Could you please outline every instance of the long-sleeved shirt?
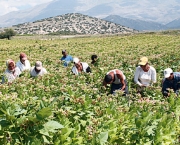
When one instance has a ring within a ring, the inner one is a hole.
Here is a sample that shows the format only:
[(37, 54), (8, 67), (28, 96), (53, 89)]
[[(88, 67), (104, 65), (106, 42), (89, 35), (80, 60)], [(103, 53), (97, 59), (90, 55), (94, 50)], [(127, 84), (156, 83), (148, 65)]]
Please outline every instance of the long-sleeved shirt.
[(29, 60), (25, 60), (25, 65), (20, 62), (22, 61), (18, 61), (16, 64), (16, 68), (17, 66), (19, 68), (21, 72), (25, 70), (30, 70), (31, 68)]
[(21, 73), (20, 69), (17, 67), (16, 66), (14, 73), (10, 71), (8, 70), (10, 69), (6, 69), (6, 70), (3, 77), (2, 78), (2, 83), (5, 83), (7, 78), (7, 82), (12, 83), (18, 76), (19, 78), (19, 76)]
[(155, 83), (156, 81), (156, 71), (154, 67), (150, 66), (150, 68), (147, 72), (143, 71), (143, 70), (139, 65), (136, 69), (134, 76), (134, 82), (140, 86), (145, 85), (145, 86), (149, 86), (152, 84), (150, 83)]
[(173, 89), (175, 93), (178, 93), (178, 91), (180, 88), (180, 72), (173, 72), (174, 78), (172, 80), (166, 79), (164, 81), (162, 85), (162, 92), (168, 92), (168, 90), (166, 89), (170, 88), (168, 89)]

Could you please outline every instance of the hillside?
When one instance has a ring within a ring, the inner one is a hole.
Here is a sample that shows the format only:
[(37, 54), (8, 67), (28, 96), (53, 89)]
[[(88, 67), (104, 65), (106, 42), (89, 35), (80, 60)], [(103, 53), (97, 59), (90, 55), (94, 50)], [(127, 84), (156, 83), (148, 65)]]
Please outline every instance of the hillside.
[(126, 18), (116, 15), (110, 15), (102, 19), (104, 20), (112, 22), (118, 24), (128, 27), (141, 31), (150, 31), (165, 30), (169, 28), (167, 27), (166, 26), (155, 22), (149, 21), (144, 21), (137, 19), (132, 19)]
[(175, 21), (170, 22), (167, 24), (165, 25), (173, 29), (180, 29), (180, 18), (178, 19), (173, 20)]
[(110, 22), (96, 18), (85, 15), (84, 15), (77, 13), (71, 13), (69, 14), (61, 15), (54, 17), (43, 19), (37, 21), (14, 25), (13, 28), (18, 34), (51, 34), (49, 33), (58, 34), (67, 34), (65, 35), (72, 34), (120, 34), (126, 34), (138, 32), (139, 31), (123, 26)]

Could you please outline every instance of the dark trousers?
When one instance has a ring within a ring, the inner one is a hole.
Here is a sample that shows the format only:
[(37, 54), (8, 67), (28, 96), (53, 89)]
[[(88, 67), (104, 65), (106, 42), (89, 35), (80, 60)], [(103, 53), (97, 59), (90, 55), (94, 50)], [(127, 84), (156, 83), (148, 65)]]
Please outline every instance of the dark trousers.
[[(117, 90), (121, 90), (122, 86), (121, 82), (120, 84), (116, 84), (112, 83), (111, 86), (111, 91), (110, 92), (111, 94), (115, 94), (116, 89)], [(125, 79), (124, 81), (126, 85), (125, 89), (124, 90), (124, 95), (127, 95), (129, 93), (128, 88), (128, 83)]]

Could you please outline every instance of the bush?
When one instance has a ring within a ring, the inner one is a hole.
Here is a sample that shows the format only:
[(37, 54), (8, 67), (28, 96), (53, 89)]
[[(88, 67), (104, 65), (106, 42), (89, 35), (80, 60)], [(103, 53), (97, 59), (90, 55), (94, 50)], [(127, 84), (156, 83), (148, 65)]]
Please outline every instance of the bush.
[(11, 38), (11, 37), (16, 35), (16, 32), (14, 30), (10, 28), (11, 29), (4, 29), (4, 32), (0, 33), (0, 39), (8, 38), (6, 39), (10, 40)]

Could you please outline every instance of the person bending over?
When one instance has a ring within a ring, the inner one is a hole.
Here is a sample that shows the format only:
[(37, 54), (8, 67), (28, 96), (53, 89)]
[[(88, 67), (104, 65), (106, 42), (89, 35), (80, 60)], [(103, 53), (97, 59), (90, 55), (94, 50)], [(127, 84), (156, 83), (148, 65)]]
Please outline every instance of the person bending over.
[(173, 90), (177, 95), (179, 94), (180, 86), (180, 72), (172, 72), (174, 71), (170, 68), (168, 68), (164, 70), (164, 78), (162, 84), (162, 92), (163, 96), (167, 96), (166, 97), (170, 95), (169, 89), (173, 89)]
[(87, 63), (85, 62), (80, 62), (80, 60), (76, 57), (74, 58), (73, 59), (74, 67), (73, 65), (72, 70), (73, 74), (77, 75), (83, 72), (87, 73), (91, 73), (91, 69)]
[(126, 78), (122, 71), (118, 69), (116, 69), (109, 71), (105, 76), (103, 82), (103, 86), (105, 86), (106, 88), (107, 84), (111, 84), (111, 89), (110, 93), (113, 94), (115, 94), (115, 91), (119, 90), (123, 92), (125, 96), (126, 95), (128, 94), (128, 87), (127, 83)]

